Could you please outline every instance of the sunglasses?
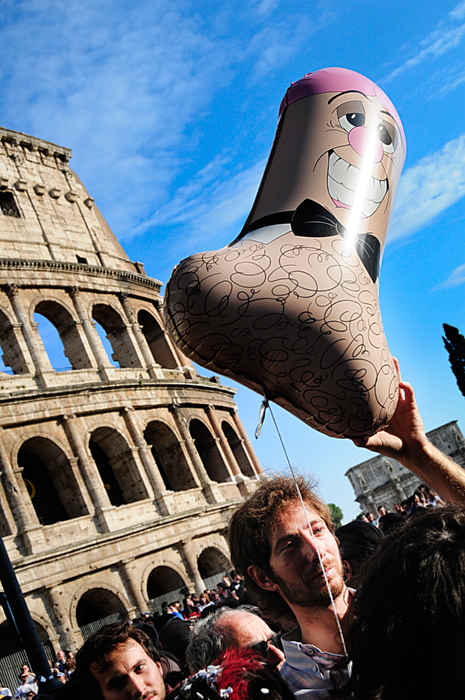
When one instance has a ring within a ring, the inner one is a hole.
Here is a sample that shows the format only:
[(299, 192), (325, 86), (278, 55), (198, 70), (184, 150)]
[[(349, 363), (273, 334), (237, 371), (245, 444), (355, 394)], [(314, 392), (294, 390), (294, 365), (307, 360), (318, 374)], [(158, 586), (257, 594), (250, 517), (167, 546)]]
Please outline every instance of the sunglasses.
[(271, 644), (279, 649), (282, 649), (281, 640), (281, 634), (275, 634), (267, 640), (261, 641), (254, 644), (249, 647), (247, 647), (259, 654), (266, 659), (269, 651), (269, 645)]

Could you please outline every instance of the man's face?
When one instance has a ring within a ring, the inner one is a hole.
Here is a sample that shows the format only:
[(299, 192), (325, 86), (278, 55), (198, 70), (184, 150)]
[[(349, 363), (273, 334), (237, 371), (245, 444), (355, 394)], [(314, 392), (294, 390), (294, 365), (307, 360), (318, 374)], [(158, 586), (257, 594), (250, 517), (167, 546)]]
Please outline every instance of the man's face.
[[(221, 617), (216, 626), (218, 629), (227, 631), (232, 637), (236, 646), (240, 648), (251, 647), (259, 642), (266, 642), (272, 638), (274, 634), (273, 630), (268, 626), (266, 622), (256, 615), (248, 612), (238, 612), (234, 611), (230, 613), (226, 613)], [(268, 648), (267, 661), (275, 665), (284, 661), (284, 656), (282, 652), (274, 646), (270, 644)]]
[(166, 692), (160, 664), (151, 659), (141, 645), (134, 640), (130, 639), (125, 643), (118, 645), (110, 655), (108, 664), (103, 671), (98, 672), (91, 669), (93, 675), (99, 683), (104, 700), (126, 700), (137, 699), (164, 700)]
[(330, 601), (324, 577), (319, 564), (317, 549), (319, 550), (333, 598), (337, 598), (344, 591), (343, 571), (342, 564), (336, 540), (321, 517), (307, 505), (307, 511), (312, 533), (309, 529), (306, 516), (299, 502), (285, 509), (278, 519), (271, 541), (270, 566), (272, 570), (270, 577), (276, 585), (276, 589), (291, 607), (298, 606), (306, 609), (316, 607), (327, 607)]
[(59, 662), (60, 661), (64, 661), (65, 659), (65, 655), (63, 651), (61, 650), (59, 650), (56, 655)]

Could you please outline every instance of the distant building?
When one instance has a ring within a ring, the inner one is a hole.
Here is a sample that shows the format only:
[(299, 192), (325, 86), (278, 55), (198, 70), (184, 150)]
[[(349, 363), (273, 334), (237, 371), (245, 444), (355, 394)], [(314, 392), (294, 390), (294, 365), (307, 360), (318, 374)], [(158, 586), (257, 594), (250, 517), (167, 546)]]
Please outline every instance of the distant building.
[[(418, 477), (395, 460), (379, 455), (349, 469), (346, 474), (351, 484), (356, 496), (355, 500), (358, 501), (363, 512), (371, 511), (376, 515), (378, 506), (383, 505), (392, 512), (395, 503), (399, 503), (409, 497), (422, 482)], [(428, 439), (433, 444), (459, 464), (465, 468), (465, 439), (455, 420), (427, 433)]]
[[(0, 377), (0, 530), (38, 631), (49, 654), (60, 648), (76, 649), (91, 631), (105, 620), (133, 616), (150, 608), (154, 599), (172, 600), (183, 589), (202, 591), (212, 578), (230, 567), (225, 533), (231, 511), (258, 484), (262, 470), (237, 413), (233, 390), (214, 379), (202, 377), (174, 345), (164, 327), (161, 283), (147, 276), (141, 263), (130, 261), (76, 174), (69, 168), (70, 150), (24, 134), (0, 128), (0, 347), (3, 365)], [(0, 673), (4, 684), (8, 665), (3, 657), (20, 651), (0, 608), (0, 663)], [(58, 364), (52, 361), (45, 329), (53, 334), (61, 350)], [(9, 665), (19, 669), (19, 658)]]

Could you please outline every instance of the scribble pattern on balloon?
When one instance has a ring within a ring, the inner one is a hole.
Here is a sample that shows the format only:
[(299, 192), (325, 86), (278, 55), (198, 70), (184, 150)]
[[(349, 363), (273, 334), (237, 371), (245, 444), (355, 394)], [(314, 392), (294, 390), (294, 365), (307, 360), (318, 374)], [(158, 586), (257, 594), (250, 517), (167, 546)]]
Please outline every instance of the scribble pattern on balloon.
[(284, 242), (286, 235), (267, 245), (245, 241), (212, 253), (203, 253), (190, 257), (179, 264), (167, 288), (168, 310), (166, 317), (169, 331), (185, 354), (204, 366), (236, 379), (272, 399), (319, 430), (328, 434), (355, 437), (382, 428), (396, 406), (397, 380), (382, 329), (375, 286), (354, 251), (348, 251), (342, 238), (312, 239), (310, 243), (297, 245)]

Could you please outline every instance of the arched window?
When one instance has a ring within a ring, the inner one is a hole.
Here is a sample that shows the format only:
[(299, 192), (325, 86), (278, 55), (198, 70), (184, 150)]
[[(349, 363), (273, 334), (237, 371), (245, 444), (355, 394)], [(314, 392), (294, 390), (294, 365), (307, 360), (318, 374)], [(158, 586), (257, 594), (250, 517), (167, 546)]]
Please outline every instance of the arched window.
[(106, 624), (129, 618), (125, 606), (115, 593), (107, 589), (98, 587), (85, 592), (77, 604), (76, 613), (77, 624), (80, 628), (84, 639), (86, 639), (90, 634)]
[(232, 427), (226, 421), (222, 421), (222, 429), (241, 471), (243, 475), (250, 477), (255, 476), (255, 475), (248, 458), (243, 447), (243, 445), (240, 439)]
[(22, 475), (38, 518), (42, 525), (47, 525), (88, 514), (88, 510), (73, 473), (72, 468), (65, 453), (51, 440), (41, 437), (34, 437), (25, 441), (19, 450), (17, 459), (19, 467), (23, 468)]
[(84, 369), (92, 366), (83, 344), (75, 321), (67, 309), (55, 301), (42, 301), (35, 307), (34, 320), (39, 323), (38, 330), (52, 366), (57, 371), (66, 371), (72, 369)]
[(140, 367), (142, 366), (126, 326), (121, 317), (111, 306), (104, 304), (95, 304), (93, 307), (93, 319), (102, 326), (113, 351), (110, 357), (121, 367)]
[(207, 547), (200, 555), (198, 559), (198, 567), (200, 575), (204, 580), (216, 575), (224, 573), (231, 568), (231, 564), (221, 551), (214, 547)]
[(138, 315), (138, 322), (149, 346), (155, 362), (164, 368), (171, 369), (176, 369), (179, 364), (170, 347), (166, 340), (164, 332), (162, 328), (153, 316), (145, 310), (141, 310)]
[(185, 582), (177, 572), (168, 566), (158, 566), (151, 571), (147, 583), (147, 596), (149, 600), (163, 596), (172, 592), (177, 592), (185, 586), (187, 586)]
[(150, 422), (144, 432), (145, 441), (151, 446), (152, 453), (165, 485), (168, 490), (179, 491), (195, 488), (196, 484), (183, 453), (177, 437), (169, 427), (163, 423), (158, 421)]
[(218, 449), (216, 440), (204, 424), (199, 420), (193, 419), (190, 424), (190, 433), (195, 443), (196, 448), (203, 463), (209, 477), (212, 481), (221, 482), (229, 480), (230, 475)]
[(130, 448), (121, 434), (113, 428), (107, 427), (100, 427), (93, 432), (89, 443), (89, 448), (96, 464), (112, 505), (117, 506), (134, 502), (148, 498), (148, 494), (134, 459)]

